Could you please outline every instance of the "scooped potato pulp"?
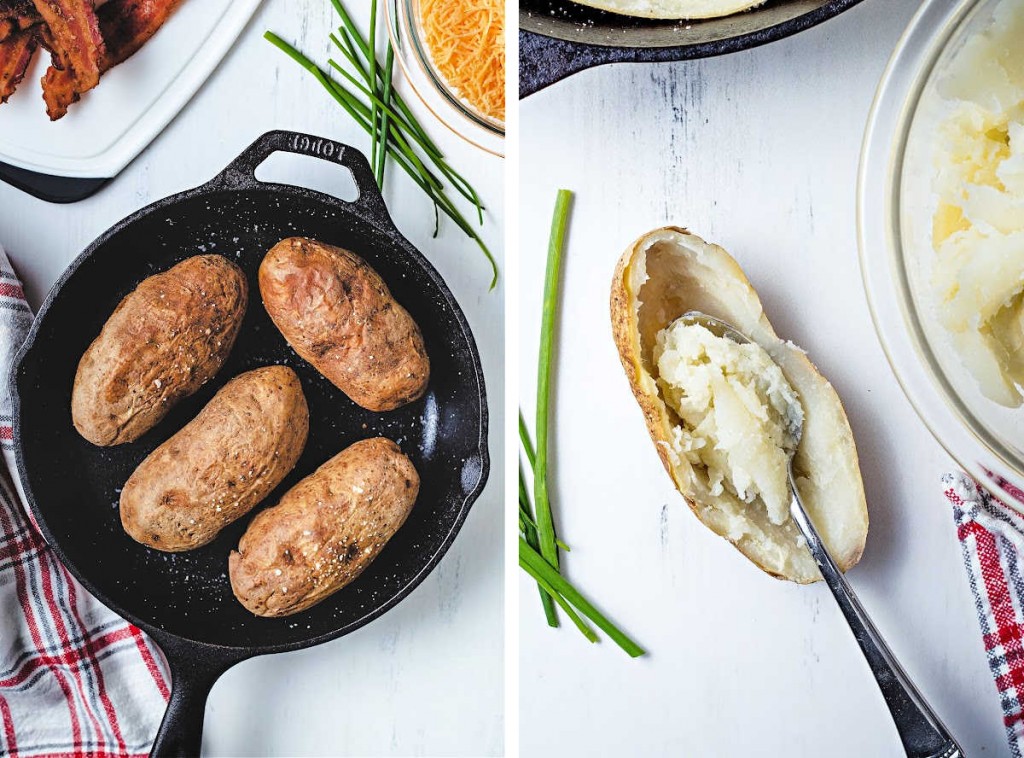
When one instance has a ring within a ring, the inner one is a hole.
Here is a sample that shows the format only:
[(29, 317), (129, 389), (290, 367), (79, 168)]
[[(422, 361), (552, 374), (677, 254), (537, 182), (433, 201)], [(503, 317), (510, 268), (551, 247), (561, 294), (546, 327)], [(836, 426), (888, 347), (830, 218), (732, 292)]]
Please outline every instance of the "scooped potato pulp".
[(683, 419), (662, 386), (674, 377), (661, 377), (656, 354), (659, 334), (686, 312), (696, 310), (730, 323), (767, 352), (799, 399), (805, 415), (801, 439), (794, 456), (796, 483), (805, 505), (837, 563), (844, 571), (858, 562), (866, 540), (868, 516), (853, 436), (838, 396), (798, 347), (779, 339), (766, 318), (758, 296), (735, 261), (723, 250), (680, 228), (660, 228), (641, 237), (621, 256), (612, 286), (611, 307), (614, 334), (620, 357), (662, 463), (700, 521), (728, 540), (760, 568), (773, 575), (806, 584), (821, 577), (796, 525), (788, 518), (776, 524), (761, 497), (750, 503), (731, 488), (715, 484), (706, 461), (692, 459), (675, 446)]
[(789, 502), (788, 463), (797, 446), (799, 428), (803, 421), (803, 412), (795, 392), (765, 350), (755, 343), (739, 344), (726, 337), (718, 336), (702, 326), (677, 320), (658, 333), (654, 353), (658, 384), (666, 404), (679, 416), (680, 422), (672, 431), (673, 452), (706, 471), (710, 493), (719, 497), (726, 489), (750, 505), (760, 498), (773, 524), (783, 524), (788, 517)]

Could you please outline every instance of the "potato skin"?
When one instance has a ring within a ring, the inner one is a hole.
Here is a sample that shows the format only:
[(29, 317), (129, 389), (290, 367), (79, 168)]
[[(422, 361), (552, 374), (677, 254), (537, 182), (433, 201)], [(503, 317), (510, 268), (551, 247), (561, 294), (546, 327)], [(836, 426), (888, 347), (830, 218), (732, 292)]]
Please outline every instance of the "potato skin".
[(406, 519), (416, 499), (420, 482), (416, 469), (395, 443), (382, 437), (359, 441), (336, 455), (286, 493), (279, 504), (256, 515), (235, 550), (229, 555), (229, 576), (235, 596), (253, 614), (266, 617), (286, 616), (305, 610), (352, 582), (375, 558)]
[(135, 440), (154, 427), (179, 400), (193, 393), (220, 370), (237, 337), (247, 305), (247, 284), (243, 272), (233, 263), (220, 255), (202, 255), (186, 259), (164, 272), (149, 277), (122, 300), (79, 362), (73, 386), (71, 406), (74, 426), (85, 439), (99, 446), (112, 446)]
[(294, 350), (357, 404), (374, 412), (389, 411), (421, 398), (429, 380), (430, 365), (420, 329), (406, 310), (396, 302), (379, 274), (353, 252), (296, 236), (282, 241), (269, 250), (259, 269), (259, 285), (265, 309)]
[(177, 552), (197, 548), (213, 540), (222, 528), (241, 517), (266, 498), (294, 467), (306, 443), (309, 418), (307, 405), (298, 376), (287, 366), (270, 366), (243, 373), (226, 384), (191, 422), (151, 453), (134, 472), (123, 488), (120, 500), (121, 521), (126, 532), (138, 542), (162, 551)]
[[(800, 484), (804, 502), (841, 570), (845, 572), (860, 561), (868, 531), (868, 513), (852, 431), (838, 395), (801, 349), (779, 339), (764, 312), (759, 297), (737, 262), (718, 245), (711, 245), (682, 227), (669, 226), (646, 233), (630, 244), (619, 260), (613, 276), (610, 298), (612, 332), (627, 379), (644, 416), (648, 431), (663, 465), (681, 495), (697, 518), (729, 541), (754, 564), (773, 577), (804, 583), (821, 580), (816, 567), (813, 577), (789, 575), (772, 570), (738, 538), (714, 530), (685, 476), (681, 476), (678, 463), (673, 460), (671, 430), (679, 420), (660, 396), (658, 385), (650, 370), (650, 355), (643, 346), (653, 344), (655, 331), (692, 308), (700, 310), (731, 323), (764, 348), (778, 364), (801, 398), (805, 409), (804, 431), (796, 461), (798, 467), (824, 426), (834, 428), (838, 446), (836, 454), (849, 462), (851, 480), (841, 483), (851, 493), (862, 522), (857, 534), (843, 550), (830, 543), (826, 515), (820, 510), (823, 503), (840, 503), (839, 497), (814, 497)], [(701, 252), (693, 259), (718, 268), (719, 279), (698, 281), (693, 275), (658, 276), (648, 268), (648, 246), (652, 239), (665, 236), (677, 237)], [(681, 295), (688, 287), (699, 287), (708, 301), (720, 300), (718, 309)], [(640, 290), (654, 284), (663, 286), (653, 300), (642, 300)], [(640, 316), (641, 302), (653, 312), (657, 323), (653, 328)], [(816, 388), (823, 398), (812, 406), (808, 405)], [(643, 286), (637, 286), (636, 271), (642, 271)], [(733, 307), (723, 310), (720, 302), (729, 302)], [(814, 480), (814, 472), (807, 472), (806, 480)], [(808, 552), (807, 560), (814, 565)]]

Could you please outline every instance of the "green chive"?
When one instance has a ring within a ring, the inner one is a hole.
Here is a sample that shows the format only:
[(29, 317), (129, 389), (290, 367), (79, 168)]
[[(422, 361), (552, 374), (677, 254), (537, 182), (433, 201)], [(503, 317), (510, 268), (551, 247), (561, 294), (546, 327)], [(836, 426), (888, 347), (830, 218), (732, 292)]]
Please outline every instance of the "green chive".
[[(376, 57), (376, 41), (378, 0), (371, 0), (371, 16), (369, 38), (363, 36), (339, 0), (330, 0), (341, 21), (337, 35), (331, 34), (330, 39), (362, 79), (362, 84), (333, 60), (327, 62), (358, 90), (359, 95), (347, 89), (326, 72), (272, 32), (266, 32), (265, 37), (314, 76), (357, 125), (369, 134), (371, 142), (371, 167), (379, 187), (383, 188), (387, 158), (394, 160), (426, 194), (434, 206), (434, 237), (438, 232), (441, 211), (480, 248), (492, 269), (491, 290), (496, 286), (499, 274), (496, 260), (482, 238), (452, 201), (442, 183), (442, 177), (460, 195), (473, 205), (479, 223), (483, 224), (483, 205), (477, 193), (467, 180), (452, 168), (418, 121), (405, 101), (393, 88), (394, 51), (389, 41), (383, 66)], [(426, 162), (417, 155), (416, 148), (426, 157)], [(364, 103), (358, 95), (364, 96), (370, 103)]]
[[(385, 71), (383, 85), (383, 91), (385, 106), (390, 106), (393, 92), (392, 81), (394, 62), (394, 50), (389, 40), (387, 47), (385, 62)], [(378, 185), (383, 191), (386, 156), (386, 151), (382, 151), (379, 155), (375, 169)], [(381, 132), (388, 136), (390, 128), (387, 110), (381, 118)]]
[(534, 446), (531, 438), (521, 409), (519, 410), (519, 435), (529, 464), (532, 470), (535, 466), (536, 455)]
[(559, 564), (554, 525), (548, 490), (548, 456), (550, 385), (552, 360), (554, 351), (561, 259), (572, 193), (567, 190), (558, 190), (552, 222), (546, 269), (538, 366), (536, 424), (537, 446), (534, 467), (534, 502), (536, 509), (541, 554), (552, 567), (557, 569)]
[(560, 596), (576, 608), (606, 634), (631, 657), (639, 657), (646, 652), (595, 608), (538, 553), (521, 537), (519, 541), (519, 554), (520, 566), (536, 580), (543, 580), (554, 593), (556, 597)]
[[(563, 609), (577, 627), (590, 642), (595, 643), (599, 641), (598, 637), (563, 596), (543, 577), (531, 571), (529, 566), (523, 568), (535, 579), (543, 598), (552, 599)], [(557, 616), (556, 623), (552, 626), (557, 626)]]
[[(539, 549), (539, 542), (536, 522), (533, 518), (525, 476), (521, 464), (519, 470), (519, 497), (520, 519), (524, 524), (523, 531), (529, 544), (535, 549)], [(548, 625), (552, 627), (558, 627), (560, 623), (554, 606), (552, 594), (548, 592), (538, 583), (542, 605)]]
[[(369, 79), (372, 89), (376, 90), (376, 34), (377, 10), (377, 0), (370, 0), (369, 43), (369, 47), (371, 54), (368, 61), (370, 70)], [(378, 142), (381, 133), (378, 129), (378, 119), (377, 106), (375, 102), (371, 102), (371, 166), (376, 166), (377, 162)], [(386, 130), (382, 134), (387, 135)]]

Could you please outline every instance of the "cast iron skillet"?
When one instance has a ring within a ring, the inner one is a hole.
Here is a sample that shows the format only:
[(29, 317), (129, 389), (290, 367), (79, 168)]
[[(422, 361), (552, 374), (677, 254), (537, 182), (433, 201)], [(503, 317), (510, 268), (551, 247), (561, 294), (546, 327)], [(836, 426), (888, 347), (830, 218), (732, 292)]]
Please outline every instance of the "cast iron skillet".
[[(392, 224), (365, 157), (349, 146), (305, 135), (278, 131), (265, 134), (209, 183), (155, 203), (110, 228), (75, 261), (51, 291), (17, 360), (12, 379), (18, 469), (34, 516), (48, 543), (80, 582), (110, 608), (148, 632), (167, 656), (173, 682), (170, 704), (153, 749), (154, 755), (199, 755), (206, 696), (217, 678), (231, 666), (253, 656), (307, 647), (347, 634), (390, 609), (418, 585), (446, 552), (488, 477), (487, 412), (483, 375), (473, 337), (458, 304), (437, 272)], [(289, 487), (355, 440), (381, 435), (395, 440), (412, 459), (422, 478), (420, 494), (409, 519), (359, 579), (321, 604), (295, 616), (270, 620), (253, 616), (233, 597), (226, 574), (228, 553), (236, 546), (249, 518), (229, 526), (212, 544), (190, 552), (169, 555), (143, 547), (122, 532), (117, 507), (120, 489), (142, 458), (189, 421), (221, 386), (242, 371), (273, 363), (290, 365), (299, 374), (310, 410), (310, 437), (297, 467), (268, 500), (272, 504)], [(70, 394), (77, 362), (122, 297), (142, 279), (186, 257), (204, 252), (222, 254), (237, 262), (248, 275), (251, 296), (243, 327), (225, 367), (200, 392), (180, 403), (156, 428), (134, 443), (111, 448), (96, 448), (78, 435), (71, 422)], [(263, 311), (255, 274), (265, 252), (283, 237), (308, 236), (358, 252), (382, 275), (394, 294), (421, 326), (431, 363), (431, 380), (426, 398), (395, 411), (378, 415), (360, 408), (294, 354)], [(339, 163), (350, 171), (360, 194), (351, 204), (305, 188), (257, 182), (253, 172), (268, 156), (279, 149)]]
[(723, 18), (689, 21), (643, 19), (604, 12), (566, 0), (521, 0), (519, 15), (520, 37), (520, 98), (525, 97), (572, 74), (594, 66), (616, 62), (662, 62), (708, 57), (738, 51), (774, 41), (804, 30), (844, 11), (861, 0), (770, 0), (760, 7)]

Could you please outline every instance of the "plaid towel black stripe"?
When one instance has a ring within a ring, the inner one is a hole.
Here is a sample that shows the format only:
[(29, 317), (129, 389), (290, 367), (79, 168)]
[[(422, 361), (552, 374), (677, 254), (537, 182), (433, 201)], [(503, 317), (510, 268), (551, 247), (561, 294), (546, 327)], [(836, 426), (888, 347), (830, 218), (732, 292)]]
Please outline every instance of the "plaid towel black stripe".
[(0, 467), (0, 722), (0, 755), (82, 757), (147, 755), (170, 693), (161, 654), (139, 630), (96, 602), (60, 565), (30, 521), (23, 505), (13, 461), (12, 406), (6, 387), (13, 357), (25, 338), (33, 318), (20, 282), (0, 247), (0, 444), (5, 462)]

